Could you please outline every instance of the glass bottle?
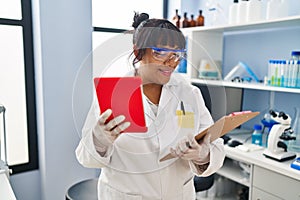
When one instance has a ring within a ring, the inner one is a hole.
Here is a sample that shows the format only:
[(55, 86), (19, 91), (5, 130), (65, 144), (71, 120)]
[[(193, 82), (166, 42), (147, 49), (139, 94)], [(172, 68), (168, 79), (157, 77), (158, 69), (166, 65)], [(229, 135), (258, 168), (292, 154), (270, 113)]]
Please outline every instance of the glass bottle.
[(202, 10), (199, 10), (199, 14), (197, 18), (197, 26), (204, 26), (204, 23), (205, 19), (203, 15), (202, 14)]
[(291, 59), (294, 60), (300, 60), (300, 51), (292, 51), (291, 54)]
[(238, 4), (238, 0), (234, 0), (233, 3), (229, 8), (229, 24), (236, 24), (237, 22), (237, 14)]
[(191, 14), (191, 18), (189, 22), (189, 27), (195, 27), (196, 25), (196, 21), (194, 20), (194, 16), (195, 15)]
[(262, 19), (262, 4), (261, 0), (251, 0), (248, 2), (246, 15), (247, 20), (245, 21), (249, 22), (258, 21)]
[(266, 15), (266, 19), (268, 20), (278, 18), (280, 15), (280, 8), (281, 0), (269, 0), (267, 3)]
[(180, 14), (177, 18), (176, 24), (177, 28), (181, 28), (181, 18)]
[[(187, 64), (186, 53), (184, 53), (184, 58), (180, 60), (180, 62), (177, 67), (175, 71), (179, 73), (187, 73)], [(188, 39), (186, 36), (186, 48), (188, 48)]]
[(176, 25), (176, 22), (177, 24), (179, 14), (178, 13), (178, 9), (176, 9), (175, 12), (175, 14), (172, 19), (173, 24)]
[(189, 21), (187, 16), (187, 12), (184, 12), (184, 16), (182, 20), (182, 26), (180, 27), (184, 28), (189, 27)]
[[(291, 79), (291, 87), (293, 87), (300, 88), (300, 75), (299, 71), (300, 65), (300, 51), (292, 51), (291, 54), (290, 64), (291, 64), (290, 66), (292, 71), (290, 79)], [(298, 74), (297, 72), (298, 70)]]
[(246, 23), (247, 21), (247, 14), (246, 14), (247, 12), (248, 0), (242, 0), (238, 3), (237, 16), (237, 23), (241, 23), (239, 24)]
[(252, 144), (256, 144), (257, 145), (262, 146), (262, 126), (258, 124), (255, 124), (254, 126), (254, 130), (252, 134)]

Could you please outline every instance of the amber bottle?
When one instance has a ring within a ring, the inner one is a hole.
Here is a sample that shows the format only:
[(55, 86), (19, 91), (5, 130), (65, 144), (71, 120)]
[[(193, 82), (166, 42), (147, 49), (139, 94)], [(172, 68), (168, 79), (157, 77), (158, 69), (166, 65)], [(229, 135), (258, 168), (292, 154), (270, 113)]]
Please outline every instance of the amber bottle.
[(176, 22), (178, 21), (178, 15), (179, 17), (178, 10), (177, 8), (175, 11), (175, 14), (172, 19), (172, 21), (176, 26)]
[(202, 14), (202, 10), (199, 10), (199, 14), (197, 18), (197, 26), (204, 26), (204, 16)]
[(178, 28), (181, 28), (181, 17), (182, 16), (178, 15), (177, 20), (175, 24)]
[(184, 16), (182, 20), (182, 26), (180, 27), (184, 28), (189, 27), (189, 20), (187, 16), (187, 11), (186, 13), (185, 11)]
[(192, 13), (191, 18), (189, 22), (189, 27), (195, 27), (196, 25), (196, 21), (194, 20), (194, 16)]

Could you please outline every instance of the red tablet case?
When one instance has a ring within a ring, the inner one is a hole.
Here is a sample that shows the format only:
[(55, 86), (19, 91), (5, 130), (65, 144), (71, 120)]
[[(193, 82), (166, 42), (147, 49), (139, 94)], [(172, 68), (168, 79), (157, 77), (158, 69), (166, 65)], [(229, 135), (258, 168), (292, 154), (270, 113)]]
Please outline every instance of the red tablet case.
[(98, 77), (94, 79), (94, 83), (96, 91), (97, 97), (101, 112), (103, 112), (108, 109), (110, 109), (113, 111), (112, 116), (107, 120), (110, 120), (119, 115), (125, 115), (125, 121), (128, 121), (132, 124), (123, 132), (146, 132), (147, 130), (145, 119), (143, 104), (141, 87), (142, 83), (141, 79), (138, 77)]

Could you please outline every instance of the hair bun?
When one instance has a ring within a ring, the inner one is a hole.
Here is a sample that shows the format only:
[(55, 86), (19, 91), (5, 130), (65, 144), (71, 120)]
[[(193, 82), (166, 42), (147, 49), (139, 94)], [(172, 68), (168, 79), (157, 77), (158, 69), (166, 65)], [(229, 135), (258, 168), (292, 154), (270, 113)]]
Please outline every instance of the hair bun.
[(148, 19), (149, 19), (149, 15), (147, 13), (143, 13), (139, 14), (138, 12), (135, 12), (133, 20), (132, 27), (134, 27), (136, 29), (140, 24), (142, 22)]

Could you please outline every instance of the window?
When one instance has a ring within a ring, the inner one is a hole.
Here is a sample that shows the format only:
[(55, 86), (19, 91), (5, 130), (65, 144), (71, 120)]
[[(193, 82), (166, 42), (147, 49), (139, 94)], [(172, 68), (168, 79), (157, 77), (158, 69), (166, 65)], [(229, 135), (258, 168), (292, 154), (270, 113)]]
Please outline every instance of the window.
[(21, 20), (22, 18), (21, 5), (20, 0), (1, 0), (0, 3), (0, 18), (12, 19)]
[(0, 105), (5, 106), (6, 130), (6, 159), (4, 155), (3, 134), (3, 129), (2, 112), (0, 120), (1, 148), (1, 160), (5, 159), (12, 170), (13, 174), (38, 168), (37, 140), (36, 125), (35, 93), (34, 74), (33, 51), (31, 4), (31, 0), (0, 0)]
[(152, 0), (151, 2), (148, 0), (133, 0), (123, 1), (115, 0), (105, 1), (105, 7), (103, 1), (97, 0), (92, 0), (92, 7), (93, 15), (92, 13), (93, 25), (95, 27), (115, 28), (122, 29), (132, 29), (130, 24), (131, 24), (133, 18), (134, 12), (144, 12), (149, 13), (150, 17), (157, 18), (163, 18), (164, 8), (166, 2), (162, 0)]
[[(132, 68), (128, 65), (128, 56), (131, 52), (124, 50), (124, 45), (128, 45), (128, 49), (132, 50), (132, 43), (118, 44), (112, 43), (118, 45), (122, 45), (124, 51), (115, 52), (119, 50), (118, 46), (110, 45), (106, 43), (113, 40), (116, 41), (122, 37), (120, 33), (121, 33), (127, 30), (132, 30), (131, 24), (133, 21), (134, 12), (145, 12), (149, 14), (151, 18), (167, 18), (167, 0), (154, 0), (150, 2), (146, 0), (140, 0), (118, 1), (114, 0), (105, 2), (105, 6), (103, 6), (103, 1), (97, 0), (92, 0), (92, 15), (94, 31), (93, 34), (93, 57), (94, 75), (97, 76), (99, 70), (99, 66), (104, 67), (101, 65), (108, 65), (105, 63), (109, 63), (109, 68), (104, 72), (106, 73), (101, 75), (108, 76), (112, 74), (116, 76), (118, 75), (122, 76), (123, 75)], [(102, 45), (100, 48), (105, 48), (105, 44), (110, 47), (110, 52), (105, 52), (107, 55), (103, 55), (101, 50), (99, 50), (99, 46)], [(103, 61), (103, 57), (106, 58), (112, 58), (112, 61)], [(127, 67), (119, 68), (125, 63)], [(132, 36), (125, 39), (132, 40)], [(115, 54), (113, 55), (108, 55), (109, 54)]]

